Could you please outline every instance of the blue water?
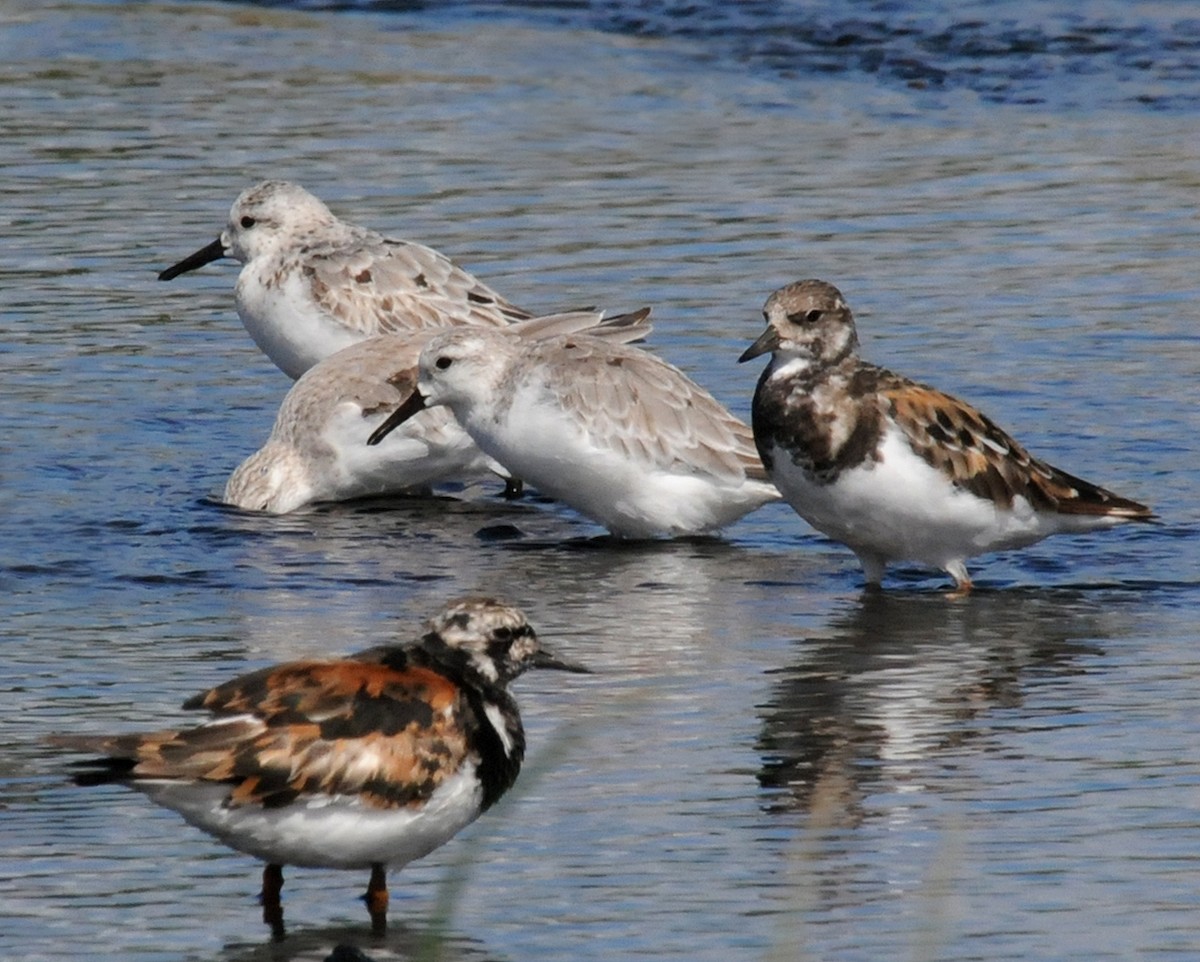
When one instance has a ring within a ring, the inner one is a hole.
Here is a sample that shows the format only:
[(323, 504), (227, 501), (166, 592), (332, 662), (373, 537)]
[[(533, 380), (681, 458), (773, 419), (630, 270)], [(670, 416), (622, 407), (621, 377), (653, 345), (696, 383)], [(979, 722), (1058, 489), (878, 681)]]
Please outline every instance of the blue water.
[[(1197, 473), (1198, 293), (1197, 20), (1191, 3), (503, 4), (274, 5), (60, 2), (0, 5), (0, 77), (5, 89), (0, 280), (0, 954), (6, 958), (323, 959), (341, 942), (380, 958), (417, 958), (439, 930), (442, 956), (469, 959), (1071, 959), (1194, 959), (1199, 949), (1200, 777)], [(594, 543), (595, 526), (535, 497), (508, 505), (486, 484), (455, 498), (375, 501), (271, 519), (227, 511), (211, 495), (265, 436), (288, 383), (254, 348), (232, 312), (232, 263), (161, 285), (156, 271), (214, 238), (237, 191), (265, 175), (299, 180), (348, 218), (446, 250), (519, 304), (655, 308), (654, 348), (745, 415), (758, 370), (735, 359), (761, 329), (761, 304), (776, 286), (807, 275), (837, 282), (858, 314), (865, 356), (971, 399), (1053, 463), (1154, 505), (1162, 523), (977, 559), (975, 596), (950, 602), (937, 572), (899, 567), (885, 597), (864, 597), (853, 556), (810, 532), (785, 505), (762, 509), (714, 539), (626, 549)], [(517, 683), (531, 755), (513, 796), (448, 846), (393, 878), (396, 932), (371, 940), (353, 873), (289, 872), (284, 898), (292, 935), (271, 947), (256, 912), (257, 867), (128, 791), (74, 789), (40, 741), (48, 732), (170, 725), (188, 695), (245, 669), (292, 656), (350, 651), (408, 632), (448, 597), (480, 590), (522, 603), (541, 635), (597, 671), (592, 678), (528, 677)]]
[(966, 89), (988, 102), (1045, 106), (1061, 110), (1141, 106), (1161, 110), (1195, 110), (1200, 92), (1200, 11), (1188, 1), (1138, 3), (1102, 2), (1032, 4), (1018, 0), (909, 3), (890, 0), (851, 0), (836, 4), (790, 0), (739, 0), (735, 2), (679, 2), (580, 0), (404, 2), (323, 2), (262, 4), (307, 10), (368, 11), (395, 14), (397, 24), (420, 26), (433, 14), (444, 20), (486, 24), (515, 21), (571, 29), (583, 28), (648, 39), (685, 42), (703, 61), (734, 63), (787, 78), (866, 73), (885, 85), (903, 86), (929, 95), (921, 99), (927, 109), (939, 107), (938, 93)]

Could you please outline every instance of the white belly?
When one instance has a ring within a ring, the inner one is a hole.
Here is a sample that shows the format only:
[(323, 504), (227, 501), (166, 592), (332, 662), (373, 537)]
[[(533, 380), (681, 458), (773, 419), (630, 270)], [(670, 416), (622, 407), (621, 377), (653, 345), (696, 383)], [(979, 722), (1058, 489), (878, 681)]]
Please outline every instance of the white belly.
[(383, 809), (367, 806), (353, 796), (320, 796), (271, 810), (257, 805), (225, 806), (229, 785), (172, 781), (143, 781), (135, 786), (160, 804), (181, 814), (188, 822), (235, 849), (273, 864), (348, 869), (367, 868), (377, 863), (398, 867), (427, 854), (446, 842), (479, 815), (482, 792), (471, 765), (442, 784), (423, 807)]
[(346, 403), (333, 412), (323, 435), (332, 456), (326, 492), (321, 497), (331, 500), (385, 493), (449, 481), (465, 481), (502, 473), (499, 465), (483, 454), (446, 408), (435, 408), (422, 412), (389, 434), (378, 445), (367, 445), (367, 438), (383, 421), (387, 412), (364, 418), (359, 405)]
[(987, 551), (1024, 546), (1065, 528), (1058, 515), (1039, 515), (1023, 497), (1010, 506), (999, 506), (953, 485), (949, 479), (915, 454), (897, 431), (891, 429), (884, 439), (878, 460), (841, 473), (834, 484), (821, 485), (811, 482), (782, 449), (775, 449), (773, 478), (784, 497), (815, 529), (858, 550), (887, 561), (908, 559), (940, 567)]
[(635, 538), (702, 533), (723, 526), (777, 496), (773, 486), (739, 477), (718, 477), (677, 464), (657, 465), (596, 444), (580, 429), (575, 420), (551, 404), (541, 403), (519, 392), (505, 418), (498, 421), (481, 405), (459, 412), (460, 419), (481, 450), (524, 481), (602, 525), (620, 537)]

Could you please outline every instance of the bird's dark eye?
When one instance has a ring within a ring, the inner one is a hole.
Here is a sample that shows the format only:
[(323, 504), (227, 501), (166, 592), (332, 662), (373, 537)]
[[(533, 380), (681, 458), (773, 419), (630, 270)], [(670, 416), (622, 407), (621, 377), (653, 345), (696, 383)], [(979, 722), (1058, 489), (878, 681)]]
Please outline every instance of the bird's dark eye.
[(446, 370), (451, 366), (453, 362), (451, 358), (444, 356), (436, 358), (435, 365), (439, 370)]
[(498, 627), (494, 632), (494, 638), (499, 641), (508, 641), (513, 637), (513, 633), (512, 629), (506, 626)]
[(820, 309), (811, 309), (813, 310), (801, 311), (788, 315), (788, 320), (795, 324), (810, 324), (818, 321), (824, 312)]
[(256, 222), (255, 218), (248, 216), (243, 216), (240, 221), (241, 228), (247, 229), (252, 228)]

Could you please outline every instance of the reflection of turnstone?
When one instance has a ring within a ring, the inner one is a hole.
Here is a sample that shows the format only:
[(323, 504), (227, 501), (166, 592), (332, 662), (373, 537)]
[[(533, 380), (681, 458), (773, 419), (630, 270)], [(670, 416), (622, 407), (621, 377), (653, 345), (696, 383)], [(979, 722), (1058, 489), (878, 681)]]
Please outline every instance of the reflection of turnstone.
[(1151, 509), (1058, 470), (1033, 456), (983, 414), (957, 399), (860, 360), (854, 319), (839, 290), (827, 283), (808, 279), (777, 290), (765, 303), (767, 329), (741, 357), (742, 362), (771, 351), (774, 356), (758, 382), (752, 407), (755, 439), (763, 462), (785, 498), (816, 529), (852, 548), (861, 563), (868, 583), (878, 586), (889, 561), (911, 560), (944, 568), (963, 592), (971, 587), (964, 559), (983, 552), (1027, 546), (1051, 534), (1087, 532), (1126, 521), (1151, 519)]
[(243, 191), (232, 206), (227, 226), (217, 240), (160, 273), (159, 280), (168, 280), (225, 256), (243, 263), (236, 287), (236, 308), (249, 334), (274, 363), (294, 379), (322, 359), (351, 344), (371, 336), (455, 325), (501, 326), (532, 315), (516, 307), (436, 250), (411, 242), (387, 238), (371, 230), (340, 221), (323, 202), (298, 185), (281, 181), (265, 181)]
[(516, 781), (526, 745), (517, 705), (506, 686), (529, 667), (584, 671), (544, 649), (520, 610), (490, 599), (466, 599), (450, 605), (428, 622), (423, 637), (407, 645), (375, 648), (341, 660), (291, 662), (246, 674), (188, 700), (184, 708), (208, 710), (216, 717), (193, 728), (128, 735), (55, 737), (55, 745), (105, 756), (85, 763), (76, 778), (83, 785), (118, 781), (132, 786), (233, 848), (263, 860), (264, 919), (279, 937), (284, 933), (280, 894), (283, 865), (372, 870), (366, 898), (375, 929), (386, 927), (386, 870), (429, 854), (490, 807)]
[[(419, 331), (401, 334), (381, 335), (349, 346), (313, 366), (292, 387), (281, 405), (268, 441), (233, 472), (224, 489), (223, 501), (244, 509), (284, 514), (315, 502), (335, 501), (403, 491), (449, 481), (467, 481), (494, 473), (516, 483), (500, 465), (482, 453), (445, 407), (423, 412), (377, 445), (368, 446), (367, 439), (416, 388), (418, 355), (434, 331)], [(644, 338), (649, 331), (648, 309), (602, 321), (596, 312), (579, 312), (515, 322), (509, 330), (530, 340), (578, 330), (623, 342)]]
[(648, 352), (582, 335), (565, 335), (529, 343), (504, 330), (458, 328), (437, 334), (420, 355), (418, 391), (373, 433), (372, 444), (427, 406), (446, 405), (480, 448), (518, 477), (625, 538), (697, 534), (717, 528), (778, 497), (754, 451), (750, 429), (680, 371)]

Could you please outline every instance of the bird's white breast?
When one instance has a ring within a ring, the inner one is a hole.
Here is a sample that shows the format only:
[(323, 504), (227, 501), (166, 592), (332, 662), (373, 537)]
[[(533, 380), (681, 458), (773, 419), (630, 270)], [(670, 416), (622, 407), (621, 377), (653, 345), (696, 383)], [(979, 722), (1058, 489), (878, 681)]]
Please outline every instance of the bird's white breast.
[(344, 348), (369, 336), (370, 330), (361, 333), (339, 323), (325, 312), (312, 297), (308, 280), (295, 264), (282, 269), (255, 260), (246, 265), (240, 274), (235, 293), (237, 311), (246, 329), (260, 349), (291, 378), (297, 379), (318, 362)]

